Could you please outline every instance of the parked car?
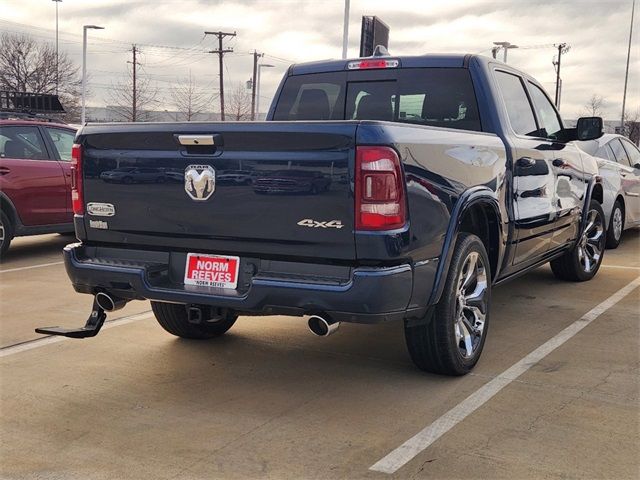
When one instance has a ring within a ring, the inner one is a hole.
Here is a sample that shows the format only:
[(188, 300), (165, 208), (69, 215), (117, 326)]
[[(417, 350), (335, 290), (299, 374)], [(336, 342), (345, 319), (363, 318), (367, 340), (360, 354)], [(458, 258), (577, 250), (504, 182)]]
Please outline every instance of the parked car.
[(112, 170), (103, 172), (100, 175), (100, 179), (106, 182), (130, 184), (155, 183), (163, 183), (167, 181), (167, 178), (164, 171), (157, 168), (141, 167), (123, 167)]
[(237, 170), (223, 170), (220, 174), (216, 176), (216, 180), (218, 184), (223, 185), (250, 185), (252, 181), (251, 171)]
[(49, 233), (62, 233), (73, 232), (73, 214), (71, 202), (71, 152), (76, 131), (67, 125), (35, 120), (0, 120), (0, 256), (6, 253), (13, 237)]
[[(601, 118), (580, 118), (576, 128), (565, 128), (552, 102), (536, 79), (494, 59), (472, 55), (430, 55), (411, 57), (378, 57), (299, 64), (287, 69), (265, 122), (181, 123), (87, 125), (79, 132), (74, 152), (78, 167), (74, 203), (76, 232), (80, 242), (64, 248), (65, 267), (76, 291), (94, 296), (94, 308), (84, 328), (43, 328), (40, 333), (81, 337), (96, 335), (106, 315), (133, 299), (149, 299), (159, 324), (178, 337), (206, 339), (224, 334), (240, 315), (309, 315), (309, 329), (322, 337), (335, 331), (340, 322), (372, 323), (401, 320), (409, 352), (419, 369), (457, 376), (469, 372), (479, 359), (489, 329), (491, 288), (548, 262), (557, 278), (581, 282), (594, 278), (602, 262), (605, 238), (603, 191), (595, 159), (579, 150), (575, 141), (601, 137)], [(261, 195), (241, 185), (216, 189), (216, 172), (233, 168), (251, 171), (258, 178), (269, 178), (274, 170), (312, 171), (329, 178), (349, 178), (332, 184), (332, 195), (304, 196)], [(100, 162), (119, 159), (133, 165), (153, 158), (158, 167), (185, 171), (185, 183), (164, 185), (162, 192), (125, 184), (109, 184), (82, 176), (83, 169), (95, 169)], [(152, 136), (163, 147), (148, 151), (148, 137)]]
[(317, 194), (328, 190), (332, 180), (319, 171), (309, 171), (293, 169), (291, 170), (280, 170), (266, 173), (256, 178), (253, 184), (253, 188), (256, 193), (265, 194), (287, 193), (292, 194)]
[(626, 137), (614, 134), (605, 134), (599, 139), (586, 142), (580, 142), (580, 148), (586, 152), (598, 158), (599, 171), (603, 179), (604, 194), (603, 203), (607, 227), (607, 248), (617, 248), (620, 243), (623, 231), (640, 225), (640, 150)]

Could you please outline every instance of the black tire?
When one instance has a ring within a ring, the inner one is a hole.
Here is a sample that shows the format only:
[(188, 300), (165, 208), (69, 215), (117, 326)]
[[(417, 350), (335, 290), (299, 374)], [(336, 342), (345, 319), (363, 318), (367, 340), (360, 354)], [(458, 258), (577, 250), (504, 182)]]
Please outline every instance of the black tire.
[(12, 223), (8, 217), (4, 212), (0, 212), (0, 258), (2, 258), (8, 250), (14, 233), (14, 228)]
[[(454, 376), (466, 375), (475, 366), (479, 359), (484, 345), (488, 329), (491, 292), (491, 276), (489, 259), (484, 244), (477, 236), (467, 233), (461, 233), (458, 238), (452, 258), (442, 296), (431, 319), (425, 319), (425, 323), (413, 326), (405, 326), (405, 339), (411, 358), (417, 367), (428, 372)], [(470, 355), (463, 353), (463, 342), (456, 334), (466, 307), (461, 309), (459, 302), (459, 292), (463, 293), (465, 268), (469, 257), (475, 253), (482, 266), (482, 274), (478, 263), (477, 274), (467, 287), (473, 287), (475, 293), (484, 284), (483, 304), (479, 311), (485, 316), (479, 337), (474, 336)]]
[(178, 337), (190, 339), (208, 339), (220, 336), (227, 332), (233, 326), (238, 316), (227, 312), (222, 319), (212, 322), (208, 322), (204, 321), (198, 324), (189, 322), (187, 307), (181, 304), (174, 304), (152, 301), (151, 304), (153, 312), (159, 324), (168, 332)]
[(607, 230), (606, 241), (606, 249), (615, 249), (619, 246), (624, 228), (624, 209), (620, 200), (616, 200), (613, 207), (611, 214), (609, 226)]
[[(591, 280), (595, 276), (601, 265), (604, 253), (606, 240), (604, 212), (600, 204), (593, 199), (590, 204), (585, 230), (573, 248), (562, 256), (550, 262), (551, 268), (556, 277), (563, 280), (579, 282)], [(590, 224), (593, 218), (593, 226)]]

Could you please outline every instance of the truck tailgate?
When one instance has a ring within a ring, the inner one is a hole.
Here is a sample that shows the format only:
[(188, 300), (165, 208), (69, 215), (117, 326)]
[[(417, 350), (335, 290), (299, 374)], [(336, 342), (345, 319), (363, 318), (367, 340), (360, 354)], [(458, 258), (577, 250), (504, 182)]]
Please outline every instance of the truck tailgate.
[[(78, 140), (83, 146), (84, 200), (87, 207), (84, 219), (87, 241), (129, 244), (201, 252), (263, 255), (348, 260), (355, 259), (353, 198), (351, 192), (356, 122), (298, 122), (232, 123), (222, 123), (89, 125), (81, 131)], [(202, 145), (212, 139), (214, 145)]]

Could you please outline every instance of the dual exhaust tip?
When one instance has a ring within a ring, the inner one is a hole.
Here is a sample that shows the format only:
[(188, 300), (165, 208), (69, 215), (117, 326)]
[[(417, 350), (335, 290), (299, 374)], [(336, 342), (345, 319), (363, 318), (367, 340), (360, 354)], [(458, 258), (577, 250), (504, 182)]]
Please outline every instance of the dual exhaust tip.
[(313, 334), (317, 336), (326, 337), (336, 332), (340, 326), (340, 322), (337, 322), (325, 316), (316, 315), (312, 315), (308, 321), (308, 328)]
[[(340, 326), (340, 322), (335, 321), (326, 316), (316, 315), (311, 315), (308, 320), (308, 328), (315, 336), (326, 337), (336, 332)], [(123, 308), (128, 301), (105, 292), (98, 292), (95, 296), (95, 300), (99, 307), (107, 312), (111, 312), (119, 310)]]

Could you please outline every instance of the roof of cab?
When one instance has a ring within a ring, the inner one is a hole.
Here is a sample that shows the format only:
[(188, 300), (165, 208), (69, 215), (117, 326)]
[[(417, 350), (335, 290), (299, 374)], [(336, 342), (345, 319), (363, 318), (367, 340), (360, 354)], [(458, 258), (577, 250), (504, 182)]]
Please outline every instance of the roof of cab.
[[(466, 54), (428, 54), (417, 56), (396, 56), (392, 55), (377, 57), (367, 57), (367, 58), (400, 60), (400, 68), (419, 68), (423, 67), (444, 68), (459, 68), (466, 67), (469, 61), (472, 57), (486, 61), (493, 61), (493, 59), (476, 55)], [(363, 60), (363, 58), (350, 58), (352, 59), (328, 60), (311, 62), (292, 65), (289, 72), (290, 75), (299, 75), (313, 73), (319, 73), (341, 71), (347, 70), (347, 64), (354, 61)]]

